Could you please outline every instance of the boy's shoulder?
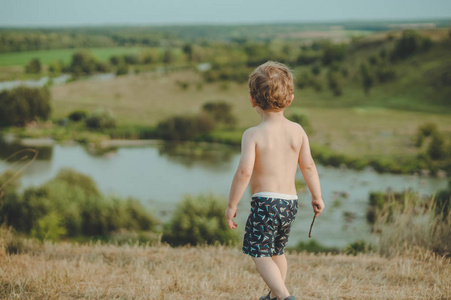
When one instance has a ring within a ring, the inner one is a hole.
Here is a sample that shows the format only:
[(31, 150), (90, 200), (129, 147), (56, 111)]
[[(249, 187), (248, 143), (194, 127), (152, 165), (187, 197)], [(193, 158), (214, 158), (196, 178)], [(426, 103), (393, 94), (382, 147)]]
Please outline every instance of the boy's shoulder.
[[(267, 131), (267, 127), (263, 126), (262, 122), (261, 124), (248, 128), (243, 134), (243, 138), (256, 138), (261, 134), (265, 135), (267, 134), (266, 129)], [(290, 133), (293, 134), (302, 136), (306, 135), (306, 133), (302, 126), (299, 123), (291, 121), (287, 119), (286, 118), (285, 123), (285, 125), (289, 128), (287, 128)]]

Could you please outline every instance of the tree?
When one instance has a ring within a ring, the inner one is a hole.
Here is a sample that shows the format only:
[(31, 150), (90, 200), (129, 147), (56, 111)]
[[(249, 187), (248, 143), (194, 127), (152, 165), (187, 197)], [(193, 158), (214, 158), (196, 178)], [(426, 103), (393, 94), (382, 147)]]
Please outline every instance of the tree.
[(163, 62), (166, 64), (170, 64), (174, 62), (174, 55), (171, 49), (166, 49), (164, 52), (163, 58)]
[(72, 56), (72, 61), (70, 67), (70, 71), (76, 75), (84, 74), (89, 75), (93, 73), (96, 69), (97, 65), (97, 60), (89, 51), (85, 50), (80, 50), (75, 52)]
[(344, 59), (346, 52), (346, 45), (344, 44), (332, 44), (330, 43), (325, 46), (323, 51), (322, 62), (325, 65), (329, 65), (335, 61), (341, 61)]
[(366, 94), (369, 94), (370, 89), (373, 85), (374, 82), (373, 75), (371, 74), (369, 66), (365, 63), (362, 63), (360, 67), (360, 72), (362, 79), (362, 83)]
[(335, 72), (329, 72), (327, 77), (328, 81), (328, 85), (330, 90), (332, 91), (334, 95), (338, 97), (339, 96), (342, 94), (342, 90), (341, 85), (339, 79), (339, 74)]
[(40, 73), (42, 68), (41, 65), (41, 64), (38, 58), (33, 58), (25, 68), (25, 72), (27, 73), (31, 73), (36, 74)]
[(188, 61), (191, 62), (193, 59), (193, 48), (191, 44), (189, 43), (188, 43), (184, 45), (182, 51), (183, 49), (183, 52), (186, 56)]
[(50, 103), (50, 91), (46, 88), (41, 89), (37, 88), (18, 87), (12, 90), (0, 92), (0, 127), (11, 126), (22, 126), (29, 122), (39, 118), (44, 120), (48, 118), (51, 112)]

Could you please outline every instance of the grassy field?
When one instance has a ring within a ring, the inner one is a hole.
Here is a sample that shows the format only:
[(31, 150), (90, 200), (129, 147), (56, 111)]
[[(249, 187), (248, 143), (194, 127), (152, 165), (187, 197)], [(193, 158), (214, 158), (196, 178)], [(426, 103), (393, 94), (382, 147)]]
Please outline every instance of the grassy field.
[[(238, 249), (220, 246), (210, 246), (173, 248), (163, 245), (151, 246), (125, 245), (121, 246), (96, 244), (84, 245), (64, 243), (52, 244), (38, 244), (25, 240), (20, 254), (7, 255), (3, 246), (0, 252), (0, 298), (5, 299), (255, 299), (267, 293), (267, 288), (257, 273), (251, 259)], [(289, 291), (300, 299), (449, 299), (451, 295), (451, 269), (450, 260), (425, 253), (421, 255), (387, 258), (375, 254), (351, 256), (341, 255), (317, 255), (305, 253), (289, 253), (288, 258), (289, 269), (286, 283)]]
[[(205, 102), (223, 100), (232, 104), (234, 113), (239, 120), (237, 134), (239, 136), (244, 128), (258, 124), (259, 116), (251, 107), (248, 101), (248, 89), (246, 84), (228, 83), (227, 90), (219, 83), (210, 84), (202, 83), (202, 90), (196, 87), (202, 80), (196, 72), (183, 71), (166, 75), (160, 75), (153, 73), (146, 73), (124, 77), (118, 77), (108, 82), (80, 80), (66, 85), (52, 87), (53, 103), (53, 119), (64, 118), (72, 111), (77, 109), (94, 110), (101, 108), (112, 110), (120, 125), (145, 125), (154, 126), (160, 121), (174, 115), (197, 114)], [(296, 90), (294, 103), (286, 112), (287, 117), (293, 113), (302, 113), (307, 115), (314, 131), (309, 135), (312, 143), (329, 147), (336, 152), (358, 157), (403, 156), (415, 154), (418, 150), (413, 143), (418, 126), (426, 122), (435, 122), (441, 130), (451, 139), (451, 120), (447, 114), (429, 113), (374, 107), (369, 99), (359, 106), (330, 107), (312, 104), (315, 100), (326, 102), (321, 95), (308, 90)], [(177, 81), (189, 82), (189, 87), (186, 91), (177, 85)], [(363, 91), (360, 96), (364, 97)]]
[[(65, 64), (70, 63), (72, 55), (77, 49), (52, 49), (50, 50), (31, 51), (6, 53), (0, 54), (0, 67), (9, 66), (23, 66), (29, 63), (34, 58), (38, 58), (42, 64), (48, 64), (57, 61), (61, 61)], [(111, 56), (115, 55), (133, 53), (138, 53), (143, 49), (138, 47), (109, 47), (105, 48), (95, 48), (89, 49), (99, 60), (104, 61), (108, 60)]]

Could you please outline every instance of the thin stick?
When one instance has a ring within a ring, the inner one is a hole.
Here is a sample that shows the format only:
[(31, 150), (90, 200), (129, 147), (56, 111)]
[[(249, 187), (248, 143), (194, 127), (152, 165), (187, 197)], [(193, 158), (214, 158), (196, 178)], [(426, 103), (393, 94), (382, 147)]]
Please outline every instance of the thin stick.
[(316, 215), (314, 215), (310, 228), (309, 233), (309, 238), (311, 238), (311, 234), (312, 230), (316, 217)]

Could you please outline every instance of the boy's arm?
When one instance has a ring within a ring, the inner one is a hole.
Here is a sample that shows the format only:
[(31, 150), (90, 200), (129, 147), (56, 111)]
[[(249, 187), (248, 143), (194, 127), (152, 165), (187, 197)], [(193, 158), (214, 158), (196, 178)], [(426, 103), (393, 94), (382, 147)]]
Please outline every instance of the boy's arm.
[(312, 195), (312, 205), (315, 215), (316, 216), (320, 214), (323, 210), (325, 206), (321, 195), (321, 191), (319, 178), (315, 163), (311, 155), (311, 152), (307, 135), (303, 129), (302, 132), (302, 144), (299, 157), (299, 165), (304, 178), (309, 189)]
[(237, 226), (237, 224), (233, 222), (233, 218), (236, 216), (237, 206), (246, 188), (249, 183), (253, 171), (255, 159), (255, 142), (252, 138), (252, 134), (248, 130), (244, 132), (242, 139), (241, 152), (241, 156), (240, 161), (233, 179), (229, 195), (228, 206), (225, 212), (225, 216), (227, 220), (228, 224), (231, 229), (235, 229)]

